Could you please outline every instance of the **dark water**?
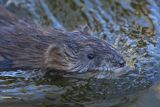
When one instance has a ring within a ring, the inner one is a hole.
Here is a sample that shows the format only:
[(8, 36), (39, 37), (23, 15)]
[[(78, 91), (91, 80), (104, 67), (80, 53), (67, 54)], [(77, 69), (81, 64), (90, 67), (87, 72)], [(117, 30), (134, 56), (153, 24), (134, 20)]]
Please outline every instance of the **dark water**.
[(150, 107), (160, 107), (160, 1), (158, 0), (109, 0), (0, 0), (0, 3), (21, 18), (27, 18), (34, 21), (35, 23), (39, 23), (56, 28), (64, 29), (70, 31), (78, 28), (82, 25), (88, 24), (91, 28), (94, 36), (104, 39), (118, 49), (124, 55), (128, 65), (133, 69), (129, 74), (123, 77), (115, 79), (108, 79), (104, 78), (99, 79), (93, 78), (80, 78), (85, 76), (84, 75), (77, 78), (69, 76), (60, 77), (58, 76), (47, 77), (42, 80), (30, 80), (29, 78), (32, 74), (28, 71), (20, 71), (0, 72), (0, 107), (76, 107)]

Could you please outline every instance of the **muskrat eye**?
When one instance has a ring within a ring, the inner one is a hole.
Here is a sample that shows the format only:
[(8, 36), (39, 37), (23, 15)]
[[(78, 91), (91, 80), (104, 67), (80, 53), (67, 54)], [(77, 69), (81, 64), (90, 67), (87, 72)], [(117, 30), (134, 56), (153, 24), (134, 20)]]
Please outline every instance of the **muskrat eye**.
[(88, 59), (92, 59), (96, 56), (92, 53), (91, 53), (87, 55)]

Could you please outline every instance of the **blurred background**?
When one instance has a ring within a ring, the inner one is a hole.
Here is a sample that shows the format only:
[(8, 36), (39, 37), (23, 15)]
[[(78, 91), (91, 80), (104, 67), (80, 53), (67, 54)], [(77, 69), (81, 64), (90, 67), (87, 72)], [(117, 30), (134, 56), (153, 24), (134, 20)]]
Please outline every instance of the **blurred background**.
[(117, 79), (109, 80), (104, 78), (102, 79), (90, 78), (86, 79), (66, 77), (55, 77), (47, 78), (43, 80), (34, 81), (27, 78), (31, 76), (30, 71), (15, 71), (5, 72), (7, 71), (0, 72), (0, 107), (76, 107), (145, 107), (160, 107), (160, 0), (0, 0), (0, 4), (4, 6), (18, 17), (24, 19), (30, 20), (38, 24), (64, 30), (71, 31), (75, 30), (86, 24), (92, 29), (92, 35), (105, 40), (116, 48), (122, 53), (126, 60), (128, 65), (133, 69), (128, 75)]

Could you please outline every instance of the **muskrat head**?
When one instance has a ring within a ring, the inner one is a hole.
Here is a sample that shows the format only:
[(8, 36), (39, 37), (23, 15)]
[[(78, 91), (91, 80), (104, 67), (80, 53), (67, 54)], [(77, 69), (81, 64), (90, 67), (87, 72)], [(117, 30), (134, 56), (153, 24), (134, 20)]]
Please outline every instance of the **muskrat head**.
[(104, 41), (97, 38), (91, 37), (86, 37), (85, 39), (71, 40), (63, 42), (57, 43), (58, 44), (54, 43), (54, 44), (49, 46), (45, 54), (45, 65), (46, 65), (48, 69), (62, 71), (78, 73), (83, 73), (89, 71), (110, 71), (116, 68), (119, 68), (124, 66), (125, 64), (125, 62), (123, 58), (120, 53), (119, 53), (110, 45)]

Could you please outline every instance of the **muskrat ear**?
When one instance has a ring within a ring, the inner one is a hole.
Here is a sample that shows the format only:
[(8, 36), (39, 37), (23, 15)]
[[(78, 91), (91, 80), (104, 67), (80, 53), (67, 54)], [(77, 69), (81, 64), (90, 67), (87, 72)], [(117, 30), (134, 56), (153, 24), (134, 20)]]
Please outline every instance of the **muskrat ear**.
[(51, 45), (48, 47), (48, 48), (45, 53), (44, 64), (45, 68), (49, 70), (53, 70), (66, 71), (68, 70), (70, 65), (67, 64), (69, 63), (68, 60), (67, 56), (69, 56), (69, 55), (68, 51), (69, 52), (67, 48), (67, 45), (63, 43), (55, 43)]
[(85, 25), (81, 27), (80, 32), (88, 36), (92, 35), (91, 34), (91, 30), (89, 26), (87, 25)]
[(58, 55), (59, 53), (59, 56), (62, 52), (63, 54), (63, 46), (59, 45), (61, 44), (56, 43), (51, 45), (50, 45), (47, 50), (45, 54), (47, 57), (52, 57), (50, 56)]
[(45, 53), (45, 58), (44, 63), (46, 68), (49, 69), (53, 69), (51, 68), (56, 69), (62, 69), (62, 67), (64, 67), (59, 64), (62, 63), (64, 59), (64, 47), (60, 44), (56, 43), (51, 45), (47, 48), (47, 49)]

